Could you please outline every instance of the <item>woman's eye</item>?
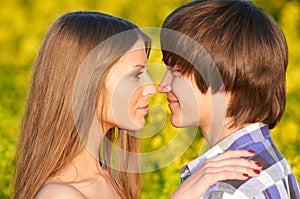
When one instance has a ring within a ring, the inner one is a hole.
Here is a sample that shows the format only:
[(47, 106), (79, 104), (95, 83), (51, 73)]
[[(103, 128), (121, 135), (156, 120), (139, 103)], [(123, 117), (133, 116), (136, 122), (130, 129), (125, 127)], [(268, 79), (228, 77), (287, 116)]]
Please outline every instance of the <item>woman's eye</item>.
[(140, 76), (143, 72), (144, 71), (140, 71), (136, 74), (135, 75), (136, 78), (140, 78)]

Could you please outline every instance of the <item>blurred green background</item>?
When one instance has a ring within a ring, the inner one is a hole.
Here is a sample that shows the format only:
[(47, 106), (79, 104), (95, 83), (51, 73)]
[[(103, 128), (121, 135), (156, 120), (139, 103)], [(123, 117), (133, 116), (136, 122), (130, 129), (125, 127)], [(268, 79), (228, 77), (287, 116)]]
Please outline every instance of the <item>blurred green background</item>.
[[(164, 1), (158, 0), (145, 1), (137, 0), (112, 0), (108, 1), (100, 0), (76, 0), (58, 1), (50, 0), (46, 1), (40, 0), (2, 0), (0, 8), (0, 199), (9, 198), (11, 191), (11, 186), (13, 178), (15, 146), (19, 122), (26, 96), (31, 74), (32, 64), (44, 35), (51, 24), (63, 13), (78, 10), (95, 10), (104, 12), (127, 19), (135, 23), (140, 27), (160, 27), (163, 20), (169, 13), (180, 5), (189, 1), (183, 0)], [(300, 0), (256, 0), (254, 2), (275, 18), (285, 33), (289, 47), (289, 65), (287, 73), (287, 105), (285, 113), (280, 123), (272, 132), (275, 141), (282, 152), (290, 163), (298, 181), (300, 180), (300, 111), (299, 107), (300, 103), (300, 22)], [(168, 166), (160, 170), (143, 174), (143, 186), (141, 198), (167, 198), (176, 188), (179, 184), (179, 173), (182, 166), (203, 152), (206, 148), (200, 133), (198, 132), (191, 146), (179, 157)], [(168, 144), (179, 130), (172, 127), (168, 122), (169, 112), (163, 95), (156, 95), (149, 100), (153, 106), (147, 119), (148, 123), (155, 123), (162, 119), (167, 121), (160, 133), (142, 140), (144, 151), (151, 151), (156, 150)], [(158, 83), (163, 67), (154, 65), (149, 69), (154, 82)], [(158, 50), (153, 50), (150, 61), (160, 64), (161, 56)], [(164, 109), (156, 108), (155, 104), (163, 104)], [(181, 131), (193, 131), (196, 129), (185, 129)], [(151, 130), (151, 125), (146, 128)]]

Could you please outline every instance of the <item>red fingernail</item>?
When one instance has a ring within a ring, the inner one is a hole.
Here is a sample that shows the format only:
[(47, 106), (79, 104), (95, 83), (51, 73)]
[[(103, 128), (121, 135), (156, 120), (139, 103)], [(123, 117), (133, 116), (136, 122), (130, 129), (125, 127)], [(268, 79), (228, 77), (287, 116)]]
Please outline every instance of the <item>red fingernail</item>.
[(243, 176), (248, 177), (248, 174), (245, 174), (244, 172)]
[(260, 171), (258, 170), (252, 170), (255, 172), (253, 173), (260, 174)]
[(255, 154), (255, 151), (253, 150), (249, 150), (247, 151), (253, 154)]
[(263, 165), (263, 164), (259, 162), (255, 162), (255, 163), (258, 167), (262, 167)]

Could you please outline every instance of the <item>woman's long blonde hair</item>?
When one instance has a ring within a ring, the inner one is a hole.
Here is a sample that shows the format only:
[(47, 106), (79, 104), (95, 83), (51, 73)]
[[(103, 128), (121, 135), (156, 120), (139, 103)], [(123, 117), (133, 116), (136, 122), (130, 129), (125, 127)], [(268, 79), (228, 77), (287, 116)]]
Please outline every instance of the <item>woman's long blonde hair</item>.
[[(33, 199), (44, 184), (51, 178), (64, 168), (83, 150), (84, 146), (81, 139), (78, 135), (72, 111), (72, 98), (74, 85), (78, 71), (82, 63), (89, 52), (106, 39), (124, 31), (134, 30), (129, 38), (123, 37), (118, 39), (125, 40), (120, 42), (113, 41), (104, 47), (103, 52), (108, 52), (106, 59), (112, 63), (116, 56), (124, 53), (130, 49), (139, 37), (145, 38), (149, 39), (133, 24), (125, 20), (108, 15), (96, 12), (73, 12), (61, 16), (52, 26), (46, 35), (36, 59), (28, 95), (20, 127), (20, 140), (18, 146), (17, 161), (14, 188), (14, 199)], [(117, 181), (114, 177), (112, 169), (108, 167), (111, 182), (117, 192), (123, 198), (139, 198), (139, 175), (121, 171), (117, 171), (118, 175)], [(126, 151), (135, 152), (139, 150), (138, 143), (138, 139), (127, 134), (119, 130), (111, 129), (106, 134), (107, 139)], [(110, 159), (111, 148), (104, 148), (104, 153), (106, 161)], [(103, 91), (100, 86), (97, 90), (96, 97)], [(87, 121), (91, 121), (92, 115), (88, 113)], [(100, 77), (100, 83), (106, 77)], [(106, 70), (108, 71), (112, 65), (109, 65)]]

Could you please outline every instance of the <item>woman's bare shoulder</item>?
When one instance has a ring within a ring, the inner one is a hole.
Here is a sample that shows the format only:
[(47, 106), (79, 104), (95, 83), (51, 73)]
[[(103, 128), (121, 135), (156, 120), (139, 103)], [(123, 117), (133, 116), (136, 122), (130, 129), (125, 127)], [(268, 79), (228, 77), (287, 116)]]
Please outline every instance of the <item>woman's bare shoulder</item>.
[(60, 183), (49, 183), (40, 189), (35, 199), (86, 199), (86, 198), (79, 190), (74, 187), (73, 186)]

